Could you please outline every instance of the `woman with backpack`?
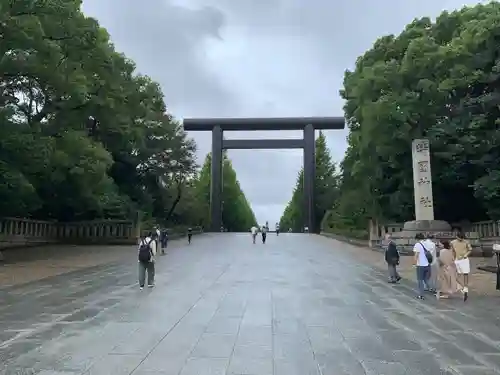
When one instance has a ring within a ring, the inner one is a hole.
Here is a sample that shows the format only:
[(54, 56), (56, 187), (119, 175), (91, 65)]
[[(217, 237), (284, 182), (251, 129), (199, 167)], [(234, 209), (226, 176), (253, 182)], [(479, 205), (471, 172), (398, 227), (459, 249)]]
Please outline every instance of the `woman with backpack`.
[(147, 281), (150, 288), (154, 287), (155, 267), (156, 246), (156, 242), (153, 237), (153, 233), (149, 232), (147, 236), (141, 239), (139, 243), (138, 255), (139, 271), (139, 284), (141, 291), (144, 287), (147, 273)]

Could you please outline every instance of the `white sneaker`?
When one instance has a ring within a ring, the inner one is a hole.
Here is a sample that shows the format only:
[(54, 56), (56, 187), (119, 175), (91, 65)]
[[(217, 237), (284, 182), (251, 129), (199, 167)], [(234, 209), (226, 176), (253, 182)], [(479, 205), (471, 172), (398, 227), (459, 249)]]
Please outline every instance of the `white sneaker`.
[(143, 290), (144, 288), (145, 287), (140, 287), (140, 290)]
[(153, 288), (154, 286), (154, 284), (150, 284), (149, 286), (148, 284), (148, 288)]

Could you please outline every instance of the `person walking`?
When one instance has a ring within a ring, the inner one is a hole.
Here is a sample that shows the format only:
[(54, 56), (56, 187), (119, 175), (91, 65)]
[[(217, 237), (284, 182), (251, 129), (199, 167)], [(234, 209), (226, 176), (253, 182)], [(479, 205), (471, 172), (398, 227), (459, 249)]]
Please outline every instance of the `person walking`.
[(457, 271), (457, 273), (463, 277), (463, 296), (465, 302), (468, 298), (468, 285), (470, 270), (470, 262), (469, 257), (472, 251), (471, 244), (466, 240), (463, 232), (458, 232), (455, 239), (451, 242), (451, 248), (455, 255), (455, 264)]
[(393, 241), (392, 236), (388, 233), (386, 236), (387, 244), (387, 248), (385, 254), (385, 259), (388, 266), (389, 279), (389, 283), (397, 283), (401, 280), (401, 276), (399, 274), (397, 270), (397, 265), (399, 265), (400, 257), (399, 251), (397, 249), (396, 243)]
[(455, 258), (450, 242), (445, 240), (442, 243), (443, 248), (440, 250), (438, 262), (439, 269), (438, 276), (437, 291), (436, 295), (437, 299), (446, 299), (458, 292), (462, 291), (462, 288), (458, 280), (457, 270), (455, 264)]
[(261, 229), (262, 243), (265, 244), (267, 235), (268, 228), (267, 225), (263, 225)]
[(161, 252), (162, 255), (165, 255), (165, 251), (167, 247), (168, 243), (168, 234), (167, 229), (163, 229), (160, 234)]
[(153, 233), (151, 231), (146, 237), (140, 239), (138, 252), (139, 274), (138, 276), (139, 280), (139, 285), (141, 290), (143, 289), (145, 284), (146, 275), (147, 273), (147, 283), (150, 288), (154, 287), (155, 269), (156, 243), (153, 237)]
[(280, 231), (280, 227), (279, 223), (276, 223), (275, 228), (277, 236), (279, 236)]
[(416, 270), (417, 281), (418, 287), (418, 299), (424, 299), (424, 293), (426, 290), (430, 290), (428, 283), (429, 271), (431, 259), (429, 258), (432, 256), (423, 243), (424, 239), (424, 235), (422, 233), (418, 233), (415, 237), (417, 241), (413, 248), (414, 254), (414, 263)]
[(258, 228), (256, 226), (252, 226), (251, 229), (250, 228), (253, 244), (257, 243), (256, 242), (256, 239), (258, 231)]
[(188, 244), (190, 244), (192, 239), (192, 228), (188, 228), (187, 234), (188, 240)]
[(429, 266), (429, 273), (428, 278), (429, 292), (436, 293), (437, 288), (437, 284), (439, 269), (438, 257), (436, 244), (434, 241), (434, 237), (431, 233), (427, 233), (426, 239), (422, 242), (426, 249), (431, 253), (432, 257), (432, 262)]

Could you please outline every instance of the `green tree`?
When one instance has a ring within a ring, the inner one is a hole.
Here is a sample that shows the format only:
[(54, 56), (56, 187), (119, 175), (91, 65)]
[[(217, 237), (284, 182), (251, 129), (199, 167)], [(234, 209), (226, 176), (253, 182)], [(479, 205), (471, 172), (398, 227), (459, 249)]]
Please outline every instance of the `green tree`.
[(303, 214), (304, 210), (303, 191), (304, 172), (302, 168), (298, 175), (296, 185), (293, 191), (292, 197), (287, 205), (281, 218), (279, 224), (281, 230), (285, 231), (291, 228), (295, 232), (301, 232), (304, 227), (304, 218)]
[(197, 173), (194, 158), (195, 144), (187, 138), (179, 123), (168, 114), (160, 86), (147, 77), (136, 74), (134, 63), (115, 51), (108, 34), (94, 19), (85, 16), (80, 10), (81, 0), (48, 0), (44, 1), (0, 1), (0, 120), (0, 210), (4, 216), (18, 216), (62, 220), (88, 220), (98, 218), (133, 218), (139, 209), (156, 221), (166, 223), (193, 219), (185, 212), (181, 215), (176, 212), (177, 207), (186, 210), (189, 206), (183, 203), (184, 195), (190, 199)]
[[(229, 159), (224, 152), (223, 163), (222, 200), (223, 202), (222, 207), (223, 225), (228, 231), (237, 232), (247, 232), (253, 225), (257, 225), (257, 221), (249, 203), (240, 187), (236, 174)], [(200, 218), (201, 222), (204, 227), (209, 227), (210, 223), (210, 194), (211, 172), (211, 154), (208, 154), (200, 171), (196, 189), (198, 200), (196, 206), (201, 211)]]
[[(326, 138), (321, 131), (315, 142), (315, 167), (314, 200), (315, 204), (314, 211), (315, 228), (310, 228), (311, 231), (320, 232), (321, 222), (327, 211), (331, 209), (338, 197), (338, 178), (335, 165), (332, 161), (327, 145)], [(298, 176), (296, 186), (293, 192), (292, 197), (285, 210), (280, 220), (280, 226), (284, 231), (291, 227), (293, 231), (302, 231), (305, 218), (303, 214), (304, 208), (303, 184), (304, 176), (304, 172), (302, 168)]]
[(425, 137), (430, 138), (435, 213), (436, 217), (451, 222), (467, 219), (471, 221), (500, 218), (500, 135), (498, 131), (499, 108), (500, 62), (498, 52), (498, 26), (500, 22), (500, 3), (493, 3), (468, 7), (451, 13), (443, 12), (434, 23), (428, 18), (413, 20), (399, 36), (390, 35), (380, 38), (371, 49), (358, 59), (354, 70), (346, 72), (341, 94), (346, 101), (345, 111), (350, 133), (348, 140), (349, 146), (342, 164), (339, 202), (333, 207), (335, 220), (351, 220), (350, 225), (365, 229), (369, 218), (400, 222), (414, 219), (413, 182), (411, 156), (411, 143), (414, 138)]

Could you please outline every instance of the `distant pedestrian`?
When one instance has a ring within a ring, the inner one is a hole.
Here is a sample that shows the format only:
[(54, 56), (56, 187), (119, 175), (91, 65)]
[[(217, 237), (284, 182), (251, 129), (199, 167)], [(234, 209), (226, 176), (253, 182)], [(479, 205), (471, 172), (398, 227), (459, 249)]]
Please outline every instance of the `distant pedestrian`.
[(161, 254), (165, 256), (165, 252), (168, 245), (168, 234), (167, 229), (162, 229), (160, 235), (160, 241), (159, 241), (161, 245)]
[(188, 240), (188, 244), (190, 244), (192, 239), (192, 228), (188, 228), (187, 234)]
[(256, 240), (257, 234), (259, 230), (256, 226), (252, 226), (251, 229), (250, 228), (253, 244), (257, 243), (256, 242)]
[(268, 228), (265, 224), (261, 229), (262, 243), (265, 244), (267, 235)]
[(147, 273), (147, 281), (150, 288), (154, 287), (155, 269), (156, 244), (153, 233), (150, 232), (146, 237), (140, 239), (138, 252), (139, 274), (139, 285), (141, 290), (143, 289), (145, 284), (146, 275)]
[(280, 227), (279, 223), (276, 223), (275, 228), (277, 236), (279, 236), (280, 231)]
[(400, 259), (400, 255), (398, 250), (396, 244), (388, 232), (386, 235), (387, 244), (387, 248), (385, 252), (385, 259), (388, 266), (389, 280), (390, 283), (397, 283), (401, 280), (401, 276), (399, 274), (397, 270), (397, 266), (399, 265)]
[(463, 287), (464, 301), (468, 300), (468, 285), (470, 270), (470, 262), (469, 257), (472, 252), (472, 248), (470, 243), (466, 240), (463, 232), (458, 232), (455, 239), (451, 242), (451, 248), (454, 252), (455, 256), (455, 263), (457, 271), (459, 275), (463, 275)]
[(424, 293), (426, 290), (430, 290), (428, 283), (430, 263), (429, 261), (432, 261), (429, 256), (430, 252), (428, 251), (423, 243), (424, 239), (424, 235), (422, 233), (418, 233), (415, 238), (416, 238), (417, 242), (414, 246), (414, 263), (416, 270), (417, 281), (418, 287), (418, 299), (424, 299)]

